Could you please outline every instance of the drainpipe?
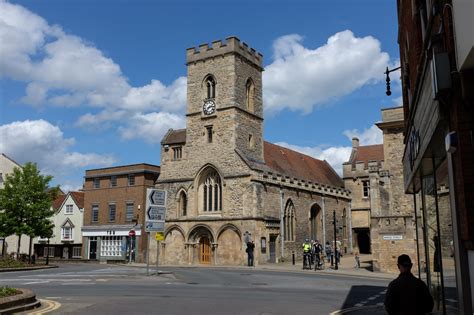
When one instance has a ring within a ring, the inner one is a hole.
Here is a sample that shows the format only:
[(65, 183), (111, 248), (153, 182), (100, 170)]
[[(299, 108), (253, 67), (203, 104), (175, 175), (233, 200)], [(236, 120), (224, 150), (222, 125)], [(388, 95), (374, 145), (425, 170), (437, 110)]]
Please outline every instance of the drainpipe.
[(325, 202), (325, 198), (323, 194), (322, 199), (322, 209), (323, 217), (322, 215), (323, 223), (322, 221), (323, 229), (323, 241), (324, 247), (326, 244), (326, 219)]
[(349, 252), (352, 253), (353, 251), (353, 245), (352, 228), (352, 223), (351, 202), (349, 202), (348, 217), (347, 216), (348, 224), (349, 229), (348, 227), (349, 248)]
[(284, 228), (284, 204), (283, 206), (284, 198), (284, 194), (281, 187), (280, 188), (280, 199), (281, 203), (280, 216), (280, 235), (281, 255), (281, 261), (283, 261), (284, 257), (284, 237), (285, 233)]

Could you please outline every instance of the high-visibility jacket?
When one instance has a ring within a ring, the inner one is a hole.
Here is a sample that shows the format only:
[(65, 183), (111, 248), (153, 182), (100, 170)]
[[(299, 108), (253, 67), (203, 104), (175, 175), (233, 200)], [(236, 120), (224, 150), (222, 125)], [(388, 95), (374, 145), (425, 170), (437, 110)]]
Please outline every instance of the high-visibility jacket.
[(304, 243), (303, 246), (303, 251), (306, 253), (311, 251), (311, 244), (307, 243)]

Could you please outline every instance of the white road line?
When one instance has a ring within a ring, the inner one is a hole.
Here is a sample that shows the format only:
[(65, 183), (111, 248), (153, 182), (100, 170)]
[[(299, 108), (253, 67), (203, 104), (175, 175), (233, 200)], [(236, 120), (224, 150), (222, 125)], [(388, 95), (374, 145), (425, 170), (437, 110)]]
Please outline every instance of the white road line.
[(51, 282), (48, 280), (44, 280), (46, 281), (36, 281), (32, 282), (22, 283), (24, 285), (36, 284), (43, 283), (47, 283)]

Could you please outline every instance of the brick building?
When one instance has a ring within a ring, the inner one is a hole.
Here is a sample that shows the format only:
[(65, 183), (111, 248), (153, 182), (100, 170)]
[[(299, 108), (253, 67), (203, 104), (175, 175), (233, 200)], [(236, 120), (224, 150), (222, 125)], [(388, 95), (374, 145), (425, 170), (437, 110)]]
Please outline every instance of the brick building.
[(398, 41), (400, 49), (404, 115), (405, 119), (404, 184), (406, 192), (412, 194), (417, 221), (422, 230), (418, 240), (418, 262), (424, 262), (425, 268), (419, 272), (419, 276), (426, 281), (435, 299), (437, 311), (448, 313), (452, 309), (457, 310), (462, 314), (472, 314), (474, 295), (474, 175), (474, 27), (473, 22), (474, 2), (463, 0), (445, 0), (429, 1), (398, 0)]
[[(293, 251), (299, 257), (302, 253), (301, 246), (305, 238), (333, 241), (332, 215), (335, 210), (341, 230), (338, 236), (347, 245), (347, 227), (350, 195), (343, 187), (343, 181), (327, 163), (276, 145), (263, 141), (262, 56), (235, 37), (230, 37), (225, 42), (217, 41), (187, 50), (187, 128), (183, 130), (170, 130), (163, 139), (161, 153), (161, 174), (156, 187), (168, 191), (168, 197), (165, 239), (161, 244), (160, 261), (166, 264), (242, 264), (246, 262), (245, 243), (250, 239), (256, 242), (255, 263), (282, 261), (290, 258)], [(152, 249), (150, 253), (152, 261), (157, 259), (153, 255), (156, 251)]]
[[(84, 185), (84, 223), (82, 228), (83, 244), (83, 258), (90, 259), (120, 261), (129, 260), (139, 262), (144, 262), (146, 255), (147, 238), (144, 229), (144, 213), (146, 197), (146, 189), (153, 186), (160, 173), (160, 166), (141, 163), (143, 164), (136, 164), (89, 170), (86, 171)], [(128, 236), (131, 230), (135, 231), (135, 237)]]

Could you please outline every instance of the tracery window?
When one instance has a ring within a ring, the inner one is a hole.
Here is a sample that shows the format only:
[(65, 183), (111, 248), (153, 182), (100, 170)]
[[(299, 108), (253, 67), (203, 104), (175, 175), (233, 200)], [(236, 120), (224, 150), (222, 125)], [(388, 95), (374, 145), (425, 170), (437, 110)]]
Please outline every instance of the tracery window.
[(220, 177), (218, 173), (215, 170), (211, 169), (204, 174), (203, 175), (203, 179), (200, 186), (200, 193), (202, 197), (201, 201), (202, 203), (202, 211), (207, 212), (213, 212), (222, 210), (222, 185)]
[(284, 240), (287, 241), (294, 241), (295, 239), (295, 208), (292, 201), (290, 200), (289, 200), (286, 205), (284, 215)]
[(214, 78), (210, 75), (205, 79), (205, 83), (207, 94), (207, 99), (211, 99), (215, 98), (215, 89), (216, 83)]

